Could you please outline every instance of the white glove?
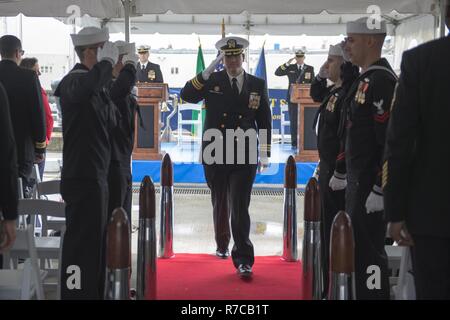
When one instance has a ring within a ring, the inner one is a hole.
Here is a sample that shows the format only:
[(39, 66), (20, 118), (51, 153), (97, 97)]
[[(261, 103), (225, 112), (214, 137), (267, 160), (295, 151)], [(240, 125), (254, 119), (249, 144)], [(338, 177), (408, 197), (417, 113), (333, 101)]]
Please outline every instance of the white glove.
[(287, 67), (292, 64), (292, 63), (295, 59), (295, 57), (290, 59), (284, 64), (287, 66)]
[(216, 59), (212, 61), (210, 65), (202, 72), (202, 77), (205, 81), (208, 80), (210, 76), (214, 71), (216, 67), (223, 58), (224, 56), (224, 52), (221, 52), (217, 57)]
[(318, 182), (320, 170), (319, 169), (319, 164), (321, 163), (318, 163), (316, 167), (312, 176), (312, 178), (315, 178)]
[(346, 46), (346, 42), (345, 41), (341, 41), (341, 43), (339, 44), (341, 48), (343, 53), (343, 57), (344, 61), (350, 61), (350, 57), (349, 59), (348, 53), (345, 49)]
[(129, 64), (137, 65), (136, 64), (139, 58), (138, 55), (133, 52), (127, 54), (123, 57), (122, 61), (124, 65)]
[(261, 173), (265, 171), (269, 166), (269, 158), (265, 157), (260, 157), (260, 159), (258, 163), (258, 167), (257, 169), (258, 173)]
[(381, 188), (375, 185), (372, 190), (367, 199), (365, 204), (367, 212), (368, 213), (376, 212), (381, 211), (384, 209), (383, 196)]
[(337, 191), (345, 189), (347, 185), (346, 174), (343, 174), (336, 171), (334, 171), (334, 173), (329, 182), (329, 186), (333, 191)]
[(319, 71), (318, 76), (319, 78), (324, 79), (328, 78), (328, 72), (325, 67), (325, 63), (326, 64), (325, 62), (321, 67)]
[(114, 66), (118, 61), (119, 57), (119, 53), (118, 49), (114, 43), (108, 41), (104, 43), (103, 48), (98, 48), (97, 57), (97, 61), (101, 61), (105, 60), (109, 62)]

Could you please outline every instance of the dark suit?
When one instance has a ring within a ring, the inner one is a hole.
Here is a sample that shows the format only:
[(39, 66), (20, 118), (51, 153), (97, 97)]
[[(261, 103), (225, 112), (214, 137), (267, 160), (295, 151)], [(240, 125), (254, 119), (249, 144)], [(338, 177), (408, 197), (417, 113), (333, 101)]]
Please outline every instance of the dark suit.
[(400, 78), (391, 112), (391, 119), (388, 127), (383, 175), (383, 185), (386, 215), (391, 222), (405, 221), (408, 230), (412, 235), (415, 245), (413, 249), (413, 266), (416, 285), (417, 299), (450, 299), (450, 144), (448, 143), (450, 111), (450, 94), (448, 78), (450, 73), (450, 36), (426, 43), (403, 54)]
[[(63, 164), (61, 182), (61, 193), (66, 204), (66, 229), (62, 254), (61, 281), (62, 299), (103, 299), (103, 294), (105, 279), (105, 258), (104, 253), (108, 199), (108, 187), (107, 180), (111, 155), (110, 138), (111, 132), (116, 125), (116, 115), (117, 109), (110, 99), (106, 85), (112, 80), (112, 64), (102, 60), (90, 70), (82, 64), (76, 64), (69, 74), (64, 77), (56, 90), (55, 95), (60, 97), (62, 112), (62, 120), (64, 147), (63, 152)], [(81, 270), (81, 289), (71, 289), (66, 286), (67, 280), (70, 275), (66, 271), (69, 265), (78, 265)]]
[(127, 213), (130, 227), (131, 225), (132, 203), (132, 186), (131, 163), (131, 158), (134, 142), (135, 117), (137, 109), (137, 103), (131, 92), (136, 80), (136, 71), (135, 66), (127, 63), (121, 71), (117, 79), (112, 82), (110, 95), (112, 100), (117, 107), (120, 114), (120, 118), (117, 122), (117, 127), (112, 131), (111, 142), (111, 161), (108, 178), (109, 186), (109, 207), (108, 212), (110, 216), (115, 208), (122, 207)]
[[(389, 285), (387, 258), (385, 248), (386, 223), (383, 211), (368, 213), (365, 205), (368, 197), (375, 185), (381, 189), (381, 170), (386, 130), (389, 118), (389, 111), (397, 78), (386, 59), (382, 58), (369, 67), (353, 84), (349, 91), (345, 101), (348, 119), (347, 118), (345, 153), (347, 170), (346, 209), (352, 220), (355, 242), (355, 255), (356, 299), (389, 299), (390, 290)], [(368, 267), (373, 265), (377, 266), (381, 273), (380, 288), (371, 289), (367, 285), (367, 280), (372, 275), (368, 271)]]
[(341, 173), (345, 173), (345, 158), (343, 150), (343, 139), (339, 135), (339, 125), (345, 115), (343, 112), (343, 104), (346, 93), (345, 87), (341, 86), (336, 88), (335, 86), (327, 87), (327, 80), (315, 78), (311, 86), (311, 96), (315, 102), (321, 102), (314, 124), (314, 131), (317, 124), (318, 126), (318, 133), (317, 142), (320, 161), (319, 164), (319, 190), (321, 202), (321, 226), (323, 243), (322, 247), (324, 266), (323, 270), (324, 282), (324, 294), (328, 293), (328, 276), (329, 270), (328, 266), (330, 235), (333, 220), (338, 211), (345, 210), (345, 190), (333, 191), (329, 186), (330, 179), (333, 175), (335, 170)]
[(164, 82), (162, 73), (158, 64), (155, 64), (148, 61), (146, 66), (145, 69), (142, 69), (142, 65), (139, 61), (136, 66), (137, 70), (137, 74), (136, 74), (138, 83), (139, 82), (147, 82), (162, 83)]
[[(179, 95), (184, 100), (195, 104), (205, 98), (206, 112), (202, 145), (202, 158), (206, 180), (211, 191), (215, 232), (217, 247), (222, 250), (227, 249), (230, 239), (229, 217), (231, 212), (231, 228), (235, 244), (232, 250), (233, 262), (236, 268), (241, 264), (254, 265), (254, 255), (253, 246), (249, 238), (250, 228), (250, 218), (248, 210), (250, 202), (251, 192), (257, 168), (255, 154), (258, 148), (255, 134), (255, 140), (226, 136), (226, 129), (235, 130), (239, 128), (246, 132), (257, 132), (257, 140), (261, 139), (262, 128), (267, 130), (267, 141), (259, 141), (259, 154), (270, 156), (271, 126), (271, 112), (269, 107), (267, 90), (265, 81), (245, 73), (242, 90), (238, 96), (233, 93), (228, 75), (225, 70), (212, 74), (206, 82), (200, 74), (186, 84)], [(206, 158), (213, 143), (223, 141), (223, 160), (220, 156), (220, 143), (214, 154), (216, 162), (211, 162)], [(212, 128), (220, 133), (221, 139), (210, 141), (205, 134), (210, 133)], [(237, 149), (241, 150), (240, 154), (245, 155), (245, 161), (238, 162)], [(245, 153), (241, 148), (241, 143), (245, 143)], [(251, 97), (256, 98), (254, 105), (250, 101)], [(230, 156), (234, 151), (234, 157), (226, 159), (226, 155)], [(226, 147), (229, 143), (234, 150)]]
[(289, 82), (289, 88), (288, 86), (286, 101), (288, 102), (288, 106), (290, 122), (291, 142), (292, 146), (298, 147), (297, 146), (298, 116), (298, 105), (295, 103), (291, 103), (290, 99), (291, 91), (291, 85), (296, 83), (303, 84), (310, 84), (315, 77), (314, 69), (311, 65), (304, 64), (300, 70), (297, 64), (291, 64), (289, 65), (283, 64), (276, 69), (275, 74), (277, 76), (288, 76)]
[(16, 146), (10, 114), (8, 98), (6, 92), (0, 82), (0, 148), (2, 155), (0, 158), (0, 211), (2, 214), (4, 219), (13, 220), (17, 218), (17, 207), (18, 197), (17, 180), (18, 176), (17, 163)]
[(35, 153), (44, 153), (46, 146), (46, 135), (45, 112), (43, 107), (40, 83), (35, 72), (21, 68), (14, 62), (8, 60), (4, 60), (0, 62), (0, 81), (3, 85), (7, 93), (10, 106), (10, 112), (16, 144), (17, 151), (18, 171), (19, 177), (23, 178), (25, 187), (31, 183), (30, 178), (35, 158)]

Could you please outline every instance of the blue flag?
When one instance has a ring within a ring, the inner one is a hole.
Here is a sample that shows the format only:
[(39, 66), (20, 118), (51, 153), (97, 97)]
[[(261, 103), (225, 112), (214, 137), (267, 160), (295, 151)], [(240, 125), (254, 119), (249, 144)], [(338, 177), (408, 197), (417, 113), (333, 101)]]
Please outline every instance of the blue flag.
[(264, 45), (263, 45), (258, 62), (254, 76), (264, 79), (266, 82), (267, 83), (266, 63), (265, 56)]
[[(215, 72), (219, 72), (223, 70), (224, 68), (223, 60), (221, 60), (218, 64), (215, 69)], [(218, 51), (216, 57), (216, 58), (220, 55), (220, 51)]]

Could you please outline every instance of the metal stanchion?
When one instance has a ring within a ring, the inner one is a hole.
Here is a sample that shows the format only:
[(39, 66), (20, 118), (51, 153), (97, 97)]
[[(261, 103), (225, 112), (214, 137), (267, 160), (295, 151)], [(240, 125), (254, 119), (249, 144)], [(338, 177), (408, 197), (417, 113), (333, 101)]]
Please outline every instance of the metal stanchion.
[(129, 300), (130, 290), (129, 291), (130, 258), (131, 253), (130, 240), (130, 231), (128, 219), (126, 213), (123, 208), (116, 208), (113, 212), (107, 227), (106, 258), (106, 267), (105, 300)]
[(333, 220), (330, 239), (330, 278), (328, 298), (330, 300), (355, 300), (355, 290), (354, 257), (354, 243), (352, 226), (350, 217), (343, 211), (340, 211)]
[(322, 299), (323, 289), (323, 285), (321, 241), (321, 212), (319, 191), (319, 187), (316, 178), (311, 178), (308, 183), (305, 190), (304, 211), (304, 227), (303, 250), (302, 255), (303, 277), (302, 286), (303, 298), (307, 300), (318, 300)]
[(170, 258), (174, 256), (173, 249), (173, 206), (174, 208), (173, 199), (173, 165), (170, 156), (166, 153), (162, 161), (161, 168), (161, 188), (160, 211), (160, 224), (159, 257), (164, 258)]
[(284, 201), (283, 208), (284, 206), (284, 216), (283, 239), (283, 251), (282, 258), (286, 261), (293, 262), (298, 260), (297, 239), (297, 222), (296, 199), (297, 178), (296, 167), (296, 163), (294, 157), (290, 156), (287, 161), (285, 166)]
[(157, 257), (156, 250), (156, 223), (155, 219), (156, 215), (155, 188), (153, 182), (149, 176), (145, 176), (141, 183), (139, 198), (139, 223), (138, 244), (137, 267), (137, 300), (156, 300), (157, 278), (157, 265), (156, 261)]

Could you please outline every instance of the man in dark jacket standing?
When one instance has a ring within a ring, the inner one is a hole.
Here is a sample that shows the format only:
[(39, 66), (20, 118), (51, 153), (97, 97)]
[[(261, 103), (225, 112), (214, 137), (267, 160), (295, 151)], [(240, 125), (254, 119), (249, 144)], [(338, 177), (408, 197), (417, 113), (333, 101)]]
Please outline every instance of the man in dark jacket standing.
[[(416, 295), (417, 299), (450, 299), (450, 186), (450, 145), (446, 139), (449, 130), (450, 106), (449, 76), (450, 72), (450, 34), (448, 36), (419, 46), (404, 53), (402, 58), (401, 73), (392, 108), (386, 143), (385, 160), (383, 167), (383, 188), (386, 214), (390, 225), (390, 236), (400, 245), (411, 246)], [(447, 25), (450, 29), (450, 4), (447, 4)]]
[(369, 21), (373, 18), (363, 18), (347, 23), (347, 39), (345, 48), (352, 63), (360, 67), (362, 71), (348, 92), (345, 102), (347, 113), (346, 139), (345, 152), (347, 172), (346, 203), (346, 210), (352, 220), (355, 242), (355, 255), (356, 299), (390, 299), (390, 290), (388, 274), (387, 256), (384, 248), (386, 231), (386, 223), (383, 210), (383, 196), (381, 188), (381, 171), (386, 130), (389, 117), (389, 111), (397, 78), (387, 60), (381, 57), (382, 48), (386, 34), (386, 23), (382, 21)]
[(17, 164), (16, 147), (10, 115), (8, 97), (1, 83), (0, 84), (0, 148), (1, 152), (0, 161), (0, 270), (2, 267), (2, 259), (1, 252), (8, 249), (14, 242), (16, 234), (16, 224), (17, 214), (18, 196), (17, 181), (18, 177)]
[(45, 113), (42, 102), (41, 89), (36, 73), (30, 70), (26, 70), (18, 66), (22, 58), (24, 52), (19, 39), (11, 35), (6, 35), (0, 38), (0, 53), (2, 57), (0, 64), (0, 81), (3, 85), (7, 93), (9, 99), (11, 120), (13, 127), (17, 151), (18, 171), (19, 177), (23, 179), (24, 193), (27, 198), (29, 189), (32, 185), (31, 176), (33, 165), (43, 160), (46, 147), (46, 136)]
[[(226, 37), (216, 43), (216, 48), (223, 52), (205, 70), (187, 83), (180, 93), (181, 99), (193, 103), (197, 103), (205, 98), (206, 114), (202, 145), (202, 161), (208, 186), (211, 190), (214, 226), (217, 248), (216, 255), (220, 258), (227, 258), (229, 254), (230, 228), (229, 220), (231, 215), (231, 226), (234, 244), (232, 251), (233, 263), (240, 277), (247, 278), (252, 275), (252, 266), (254, 262), (254, 253), (253, 246), (249, 238), (250, 224), (249, 208), (251, 192), (257, 169), (258, 145), (259, 139), (259, 158), (260, 168), (267, 167), (271, 143), (271, 114), (265, 81), (248, 74), (242, 68), (244, 57), (243, 51), (248, 45), (248, 41), (238, 37)], [(216, 66), (224, 56), (225, 70), (218, 72), (213, 72)]]
[(134, 142), (135, 117), (138, 106), (135, 98), (131, 93), (136, 81), (136, 73), (135, 62), (137, 58), (134, 43), (131, 44), (121, 41), (114, 42), (119, 49), (119, 63), (123, 63), (124, 65), (119, 74), (112, 82), (110, 95), (112, 100), (117, 107), (120, 114), (117, 125), (112, 132), (111, 141), (111, 161), (108, 178), (109, 186), (109, 206), (108, 213), (110, 217), (114, 208), (121, 207), (127, 212), (130, 227), (131, 226), (132, 200), (132, 186), (131, 163), (131, 158)]
[[(322, 217), (321, 221), (323, 241), (322, 245), (324, 266), (324, 295), (328, 294), (328, 268), (330, 233), (333, 220), (338, 211), (345, 210), (345, 195), (346, 181), (345, 152), (344, 148), (345, 138), (340, 130), (342, 126), (341, 122), (346, 120), (343, 104), (349, 86), (359, 74), (359, 69), (355, 66), (348, 67), (353, 75), (353, 79), (346, 78), (344, 83), (341, 69), (345, 64), (344, 53), (342, 43), (330, 46), (327, 60), (321, 68), (319, 73), (312, 82), (310, 94), (314, 101), (321, 103), (317, 113), (314, 125), (318, 135), (319, 169), (319, 189), (321, 201), (321, 211)], [(327, 79), (333, 82), (333, 86), (327, 86)]]
[(139, 60), (137, 64), (137, 81), (140, 82), (162, 83), (164, 82), (162, 73), (159, 65), (149, 61), (149, 55), (150, 47), (143, 45), (138, 48)]
[(112, 79), (113, 66), (118, 62), (118, 50), (112, 43), (108, 42), (109, 36), (108, 30), (91, 27), (86, 27), (77, 34), (71, 35), (75, 49), (80, 61), (61, 81), (55, 93), (60, 99), (62, 111), (63, 140), (64, 142), (61, 193), (66, 204), (66, 229), (62, 256), (61, 293), (62, 299), (102, 299), (105, 280), (105, 258), (104, 254), (105, 236), (108, 202), (108, 187), (107, 180), (111, 154), (110, 139), (111, 132), (116, 125), (116, 109), (109, 96), (108, 84)]
[[(305, 57), (305, 53), (301, 50), (297, 50), (294, 57), (284, 64), (278, 67), (275, 72), (275, 76), (288, 76), (289, 82), (289, 86), (287, 91), (287, 95), (286, 99), (288, 104), (288, 108), (290, 121), (291, 142), (292, 148), (297, 148), (298, 116), (298, 105), (291, 102), (291, 90), (292, 84), (310, 84), (315, 76), (314, 71), (314, 67), (304, 63)], [(296, 63), (292, 64), (295, 59)]]

